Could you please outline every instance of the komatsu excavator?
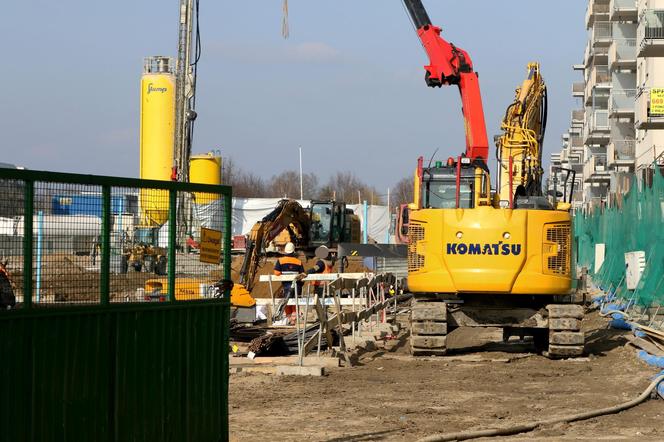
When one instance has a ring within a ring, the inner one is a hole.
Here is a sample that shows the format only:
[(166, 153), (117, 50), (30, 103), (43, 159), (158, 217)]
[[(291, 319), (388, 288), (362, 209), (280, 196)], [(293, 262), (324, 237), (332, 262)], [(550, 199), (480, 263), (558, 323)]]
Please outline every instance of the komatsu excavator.
[(532, 336), (536, 347), (549, 357), (574, 357), (584, 352), (584, 335), (580, 330), (583, 308), (571, 303), (570, 234), (571, 219), (568, 202), (560, 202), (554, 208), (542, 194), (542, 146), (546, 122), (546, 88), (537, 64), (528, 64), (528, 77), (517, 90), (514, 102), (508, 107), (502, 125), (502, 134), (497, 140), (499, 177), (497, 191), (493, 193), (487, 164), (489, 148), (478, 78), (469, 54), (441, 37), (441, 29), (432, 24), (421, 0), (403, 0), (429, 59), (424, 80), (429, 87), (457, 86), (460, 90), (467, 147), (462, 155), (425, 167), (420, 156), (415, 174), (414, 199), (408, 214), (408, 287), (414, 294), (411, 312), (411, 351), (413, 355), (446, 353), (447, 334), (459, 326), (502, 327), (506, 339), (513, 335)]

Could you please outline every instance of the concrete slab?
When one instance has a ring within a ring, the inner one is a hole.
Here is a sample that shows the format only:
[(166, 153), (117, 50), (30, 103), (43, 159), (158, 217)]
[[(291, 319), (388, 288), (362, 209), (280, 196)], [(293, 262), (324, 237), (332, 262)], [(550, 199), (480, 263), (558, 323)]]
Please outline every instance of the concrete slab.
[[(233, 367), (252, 367), (267, 366), (294, 365), (299, 364), (299, 356), (285, 356), (283, 357), (257, 357), (252, 360), (245, 358), (229, 358), (230, 366)], [(330, 368), (334, 368), (339, 367), (339, 357), (324, 357), (308, 356), (303, 359), (303, 366), (320, 366)]]
[(325, 372), (324, 367), (320, 366), (301, 366), (284, 365), (276, 367), (276, 374), (279, 376), (314, 376), (318, 377), (323, 376)]

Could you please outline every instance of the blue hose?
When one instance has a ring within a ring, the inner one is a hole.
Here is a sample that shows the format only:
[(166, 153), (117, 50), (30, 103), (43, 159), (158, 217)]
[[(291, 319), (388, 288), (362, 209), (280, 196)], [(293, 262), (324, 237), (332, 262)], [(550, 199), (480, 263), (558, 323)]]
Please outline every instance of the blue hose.
[(642, 360), (648, 364), (657, 368), (664, 369), (664, 357), (659, 356), (655, 356), (650, 354), (644, 350), (639, 350), (636, 355)]

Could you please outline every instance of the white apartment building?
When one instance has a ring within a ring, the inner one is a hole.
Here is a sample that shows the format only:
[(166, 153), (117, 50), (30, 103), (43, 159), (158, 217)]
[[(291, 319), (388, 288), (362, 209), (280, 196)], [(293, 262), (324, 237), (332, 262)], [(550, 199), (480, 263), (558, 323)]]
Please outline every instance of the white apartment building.
[[(661, 162), (664, 155), (664, 113), (651, 108), (651, 97), (658, 98), (658, 88), (664, 88), (664, 0), (588, 0), (585, 23), (588, 34), (583, 63), (572, 68), (583, 73), (583, 83), (573, 83), (572, 92), (581, 102), (581, 109), (572, 112), (572, 120), (569, 132), (563, 136), (563, 151), (552, 155), (552, 167), (565, 164), (579, 166), (575, 160), (583, 164), (578, 182), (583, 191), (575, 192), (575, 206), (590, 207), (610, 203), (613, 195), (625, 192), (632, 174), (646, 169), (656, 161)], [(661, 95), (664, 101), (664, 90)]]
[(641, 171), (656, 163), (661, 164), (664, 156), (664, 113), (656, 112), (651, 106), (652, 89), (664, 88), (664, 0), (637, 0), (638, 17), (637, 40), (637, 87), (636, 110), (636, 170)]

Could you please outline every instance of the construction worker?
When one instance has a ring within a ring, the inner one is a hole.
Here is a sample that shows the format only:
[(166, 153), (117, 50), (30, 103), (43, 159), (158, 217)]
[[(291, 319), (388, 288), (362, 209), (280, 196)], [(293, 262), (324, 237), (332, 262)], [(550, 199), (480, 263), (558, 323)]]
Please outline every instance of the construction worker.
[[(300, 260), (294, 255), (295, 247), (293, 243), (289, 242), (285, 246), (283, 255), (278, 259), (274, 266), (273, 274), (276, 276), (285, 275), (298, 275), (304, 273), (304, 267), (302, 261)], [(275, 317), (281, 316), (282, 312), (288, 317), (295, 311), (295, 307), (286, 305), (289, 299), (294, 296), (293, 283), (285, 280), (282, 284), (284, 299), (280, 304)], [(301, 290), (303, 283), (297, 281), (298, 286), (298, 290), (301, 294)]]
[[(316, 256), (319, 258), (313, 267), (307, 271), (307, 274), (326, 274), (333, 273), (334, 267), (334, 260), (328, 248), (321, 245), (316, 251)], [(325, 285), (325, 281), (313, 281), (314, 291), (315, 294), (322, 295)]]
[(13, 285), (11, 281), (10, 276), (6, 268), (7, 264), (7, 260), (3, 261), (0, 261), (0, 311), (9, 309), (13, 308), (16, 304), (16, 299), (14, 294)]

